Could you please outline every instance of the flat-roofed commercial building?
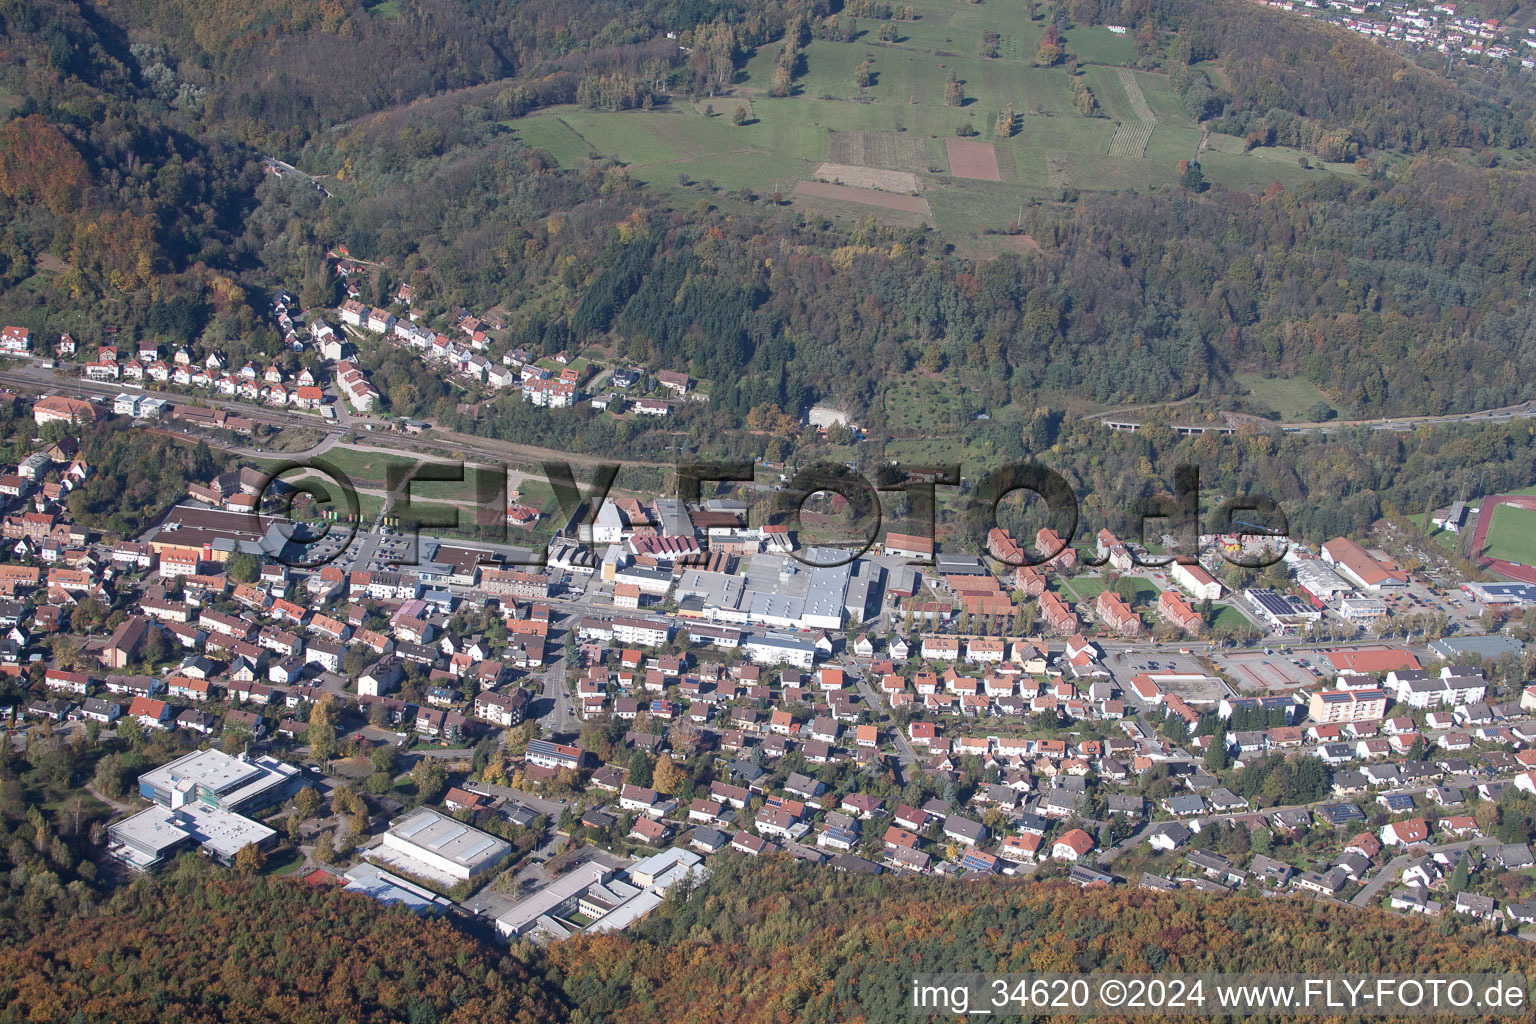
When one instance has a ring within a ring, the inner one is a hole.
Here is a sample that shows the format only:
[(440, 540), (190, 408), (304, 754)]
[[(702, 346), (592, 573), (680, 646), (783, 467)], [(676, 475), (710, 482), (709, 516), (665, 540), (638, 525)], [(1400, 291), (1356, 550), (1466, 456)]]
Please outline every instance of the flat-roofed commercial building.
[(230, 864), (241, 849), (248, 845), (266, 848), (276, 839), (276, 831), (244, 816), (202, 804), (193, 803), (174, 809), (156, 805), (110, 826), (108, 830), (108, 849), (110, 854), (140, 871), (152, 871), (183, 851), (198, 847), (208, 856), (224, 864)]
[(164, 807), (175, 809), (194, 802), (236, 813), (245, 813), (280, 802), (290, 796), (300, 778), (298, 768), (270, 757), (249, 758), (231, 756), (216, 750), (198, 750), (139, 776), (140, 796)]
[(815, 661), (815, 645), (797, 637), (773, 633), (749, 636), (744, 645), (750, 659), (759, 664), (787, 664), (801, 668), (811, 668)]
[(1462, 584), (1460, 588), (1484, 605), (1502, 605), (1529, 606), (1536, 603), (1536, 585), (1517, 582), (1506, 582), (1484, 583), (1471, 582)]
[(434, 916), (442, 914), (453, 906), (452, 901), (404, 879), (384, 871), (372, 864), (364, 863), (351, 868), (344, 875), (347, 891), (367, 894), (387, 906), (400, 905), (420, 916)]
[(572, 934), (555, 920), (567, 903), (573, 906), (589, 886), (605, 884), (615, 876), (615, 869), (599, 863), (588, 862), (579, 866), (513, 906), (496, 919), (496, 930), (501, 936), (509, 938), (521, 936), (542, 925), (555, 934)]
[(1320, 620), (1323, 614), (1309, 603), (1268, 588), (1250, 588), (1243, 592), (1254, 612), (1278, 635), (1291, 635), (1309, 624)]
[(432, 810), (421, 808), (392, 826), (383, 836), (381, 845), (372, 855), (411, 874), (454, 882), (467, 880), (492, 869), (510, 853), (509, 843)]

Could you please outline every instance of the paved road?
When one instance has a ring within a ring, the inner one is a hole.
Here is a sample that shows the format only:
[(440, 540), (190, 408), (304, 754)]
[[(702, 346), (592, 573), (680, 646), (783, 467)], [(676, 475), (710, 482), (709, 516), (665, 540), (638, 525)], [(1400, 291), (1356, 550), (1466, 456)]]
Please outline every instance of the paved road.
[(329, 192), (319, 180), (284, 161), (263, 155), (261, 159), (266, 166), (282, 173), (291, 173), (308, 181), (329, 198), (335, 198), (333, 194)]
[(884, 704), (877, 696), (860, 669), (844, 654), (840, 659), (843, 670), (855, 679), (857, 688), (879, 724), (888, 730), (894, 741), (900, 762), (904, 767), (918, 763), (918, 758), (907, 738), (891, 719)]
[(480, 782), (465, 783), (464, 788), (471, 792), (514, 801), (525, 805), (555, 822), (564, 810), (573, 806), (569, 801), (537, 796), (514, 788)]
[[(1357, 428), (1380, 430), (1408, 431), (1420, 426), (1465, 423), (1488, 423), (1536, 417), (1536, 399), (1514, 405), (1457, 414), (1381, 418), (1319, 422), (1275, 422), (1261, 421), (1259, 425), (1278, 427), (1288, 433), (1309, 433), (1326, 434)], [(1087, 418), (1098, 421), (1115, 419), (1119, 422), (1136, 422), (1118, 420), (1121, 413), (1152, 408), (1173, 408), (1192, 400), (1186, 399), (1179, 402), (1158, 406), (1140, 406), (1094, 414)], [(1224, 429), (1226, 423), (1189, 425)]]
[[(1396, 881), (1403, 869), (1420, 855), (1414, 854), (1402, 854), (1390, 861), (1366, 883), (1350, 902), (1357, 907), (1372, 906), (1384, 888)], [(1485, 837), (1459, 843), (1433, 846), (1431, 852), (1448, 852), (1493, 844), (1496, 840)]]
[(1106, 867), (1112, 864), (1117, 858), (1130, 849), (1137, 846), (1147, 835), (1155, 825), (1167, 823), (1161, 822), (1148, 821), (1131, 834), (1114, 845), (1100, 852), (1098, 858), (1100, 866)]
[(543, 718), (547, 731), (553, 735), (563, 735), (573, 731), (574, 719), (565, 681), (565, 671), (562, 658), (544, 672), (541, 695), (552, 702), (551, 709)]
[[(564, 641), (557, 645), (548, 639), (545, 651), (555, 651), (543, 674), (541, 696), (551, 701), (551, 709), (541, 717), (547, 734), (558, 736), (578, 732), (580, 725), (578, 717), (572, 706), (572, 700), (566, 681), (567, 669), (564, 652)], [(574, 630), (581, 612), (555, 612), (551, 624), (551, 636), (563, 630)]]

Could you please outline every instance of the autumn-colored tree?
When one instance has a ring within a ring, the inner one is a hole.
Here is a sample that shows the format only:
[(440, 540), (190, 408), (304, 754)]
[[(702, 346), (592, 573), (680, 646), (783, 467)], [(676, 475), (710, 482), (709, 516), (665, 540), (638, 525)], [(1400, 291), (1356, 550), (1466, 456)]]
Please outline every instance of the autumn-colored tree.
[(326, 693), (311, 708), (308, 723), (307, 737), (312, 755), (318, 760), (323, 762), (336, 755), (335, 733), (339, 712), (334, 698)]
[(441, 765), (434, 759), (423, 755), (411, 770), (411, 778), (423, 803), (434, 803), (441, 795), (446, 786), (446, 775)]
[(312, 786), (303, 786), (295, 796), (293, 801), (295, 814), (301, 821), (313, 818), (320, 810), (322, 803), (321, 798)]
[(669, 795), (675, 792), (685, 779), (683, 772), (678, 768), (670, 755), (664, 753), (658, 757), (652, 772), (652, 787), (658, 791)]
[(266, 862), (265, 854), (256, 843), (248, 843), (235, 854), (234, 865), (235, 869), (244, 874), (253, 874), (262, 870)]
[(88, 169), (80, 154), (58, 128), (51, 124), (39, 113), (9, 120), (0, 129), (0, 195), (23, 202), (33, 199), (41, 201), (55, 217), (75, 213), (80, 196), (89, 184)]

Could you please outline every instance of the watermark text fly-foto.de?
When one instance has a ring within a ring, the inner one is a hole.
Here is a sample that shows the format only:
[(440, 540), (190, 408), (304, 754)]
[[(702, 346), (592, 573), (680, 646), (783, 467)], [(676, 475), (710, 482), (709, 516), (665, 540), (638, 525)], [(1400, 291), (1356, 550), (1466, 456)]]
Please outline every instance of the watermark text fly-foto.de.
[[(1059, 472), (1037, 463), (1014, 463), (991, 469), (975, 480), (962, 480), (960, 465), (882, 466), (872, 480), (843, 464), (821, 463), (799, 469), (792, 478), (773, 487), (770, 524), (800, 529), (804, 507), (814, 498), (837, 496), (850, 523), (850, 535), (834, 543), (805, 545), (790, 556), (814, 568), (847, 564), (872, 549), (881, 535), (885, 497), (899, 496), (907, 510), (903, 530), (934, 547), (939, 487), (962, 489), (966, 499), (963, 514), (973, 536), (984, 536), (997, 524), (1001, 504), (1012, 496), (1038, 499), (1055, 541), (1044, 548), (976, 552), (991, 561), (1013, 568), (1050, 563), (1072, 545), (1080, 526), (1078, 494)], [(1226, 501), (1201, 518), (1199, 467), (1176, 466), (1170, 485), (1127, 500), (1125, 517), (1138, 526), (1143, 542), (1152, 523), (1182, 551), (1195, 551), (1202, 532), (1264, 541), (1219, 552), (1224, 560), (1245, 568), (1262, 568), (1281, 560), (1287, 547), (1288, 522), (1277, 500), (1249, 493)], [(507, 543), (506, 519), (493, 513), (507, 505), (508, 466), (424, 460), (413, 465), (391, 464), (386, 471), (391, 520), (412, 534), (422, 529), (458, 530), (465, 512), (492, 511), (492, 516), (474, 516), (484, 541)], [(295, 550), (267, 552), (299, 568), (317, 568), (344, 555), (361, 524), (359, 492), (344, 472), (321, 457), (282, 464), (267, 473), (258, 507), (291, 513), (299, 493), (333, 509), (327, 520)], [(546, 462), (539, 467), (563, 514), (571, 522), (591, 527), (621, 467), (616, 463), (597, 463), (585, 492), (568, 462)], [(754, 462), (692, 462), (677, 466), (670, 497), (689, 505), (701, 502), (705, 484), (756, 484)], [(427, 482), (468, 483), (474, 498), (466, 503), (413, 502), (411, 486)], [(1127, 548), (1135, 565), (1161, 569), (1174, 561), (1174, 556), (1147, 554), (1144, 549)], [(1076, 554), (1080, 563), (1094, 568), (1108, 560), (1090, 549)], [(546, 553), (536, 550), (518, 564), (544, 566)], [(341, 529), (349, 531), (340, 543), (318, 543)]]
[(1120, 1016), (1127, 1015), (1188, 1016), (1212, 1018), (1244, 1016), (1522, 1016), (1530, 1006), (1525, 977), (1513, 974), (1421, 975), (1404, 974), (1254, 973), (1150, 974), (932, 974), (913, 977), (907, 1004), (916, 1016)]

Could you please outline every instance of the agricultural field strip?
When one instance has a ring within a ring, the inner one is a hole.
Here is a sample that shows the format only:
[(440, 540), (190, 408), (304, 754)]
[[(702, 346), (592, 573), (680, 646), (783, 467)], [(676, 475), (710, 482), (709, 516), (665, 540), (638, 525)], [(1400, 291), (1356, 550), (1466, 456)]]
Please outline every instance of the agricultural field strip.
[(1148, 104), (1133, 72), (1125, 68), (1118, 68), (1116, 74), (1138, 119), (1136, 123), (1122, 122), (1117, 128), (1109, 149), (1110, 156), (1142, 158), (1157, 122), (1156, 115)]
[(814, 178), (824, 182), (905, 194), (912, 194), (921, 190), (921, 185), (916, 175), (911, 172), (832, 162), (821, 163), (814, 173)]
[(925, 138), (904, 133), (830, 129), (828, 137), (828, 160), (833, 163), (920, 173), (928, 171), (928, 154)]
[(827, 200), (837, 200), (930, 217), (933, 213), (926, 200), (920, 197), (815, 181), (798, 183), (794, 190), (795, 197), (810, 197)]

